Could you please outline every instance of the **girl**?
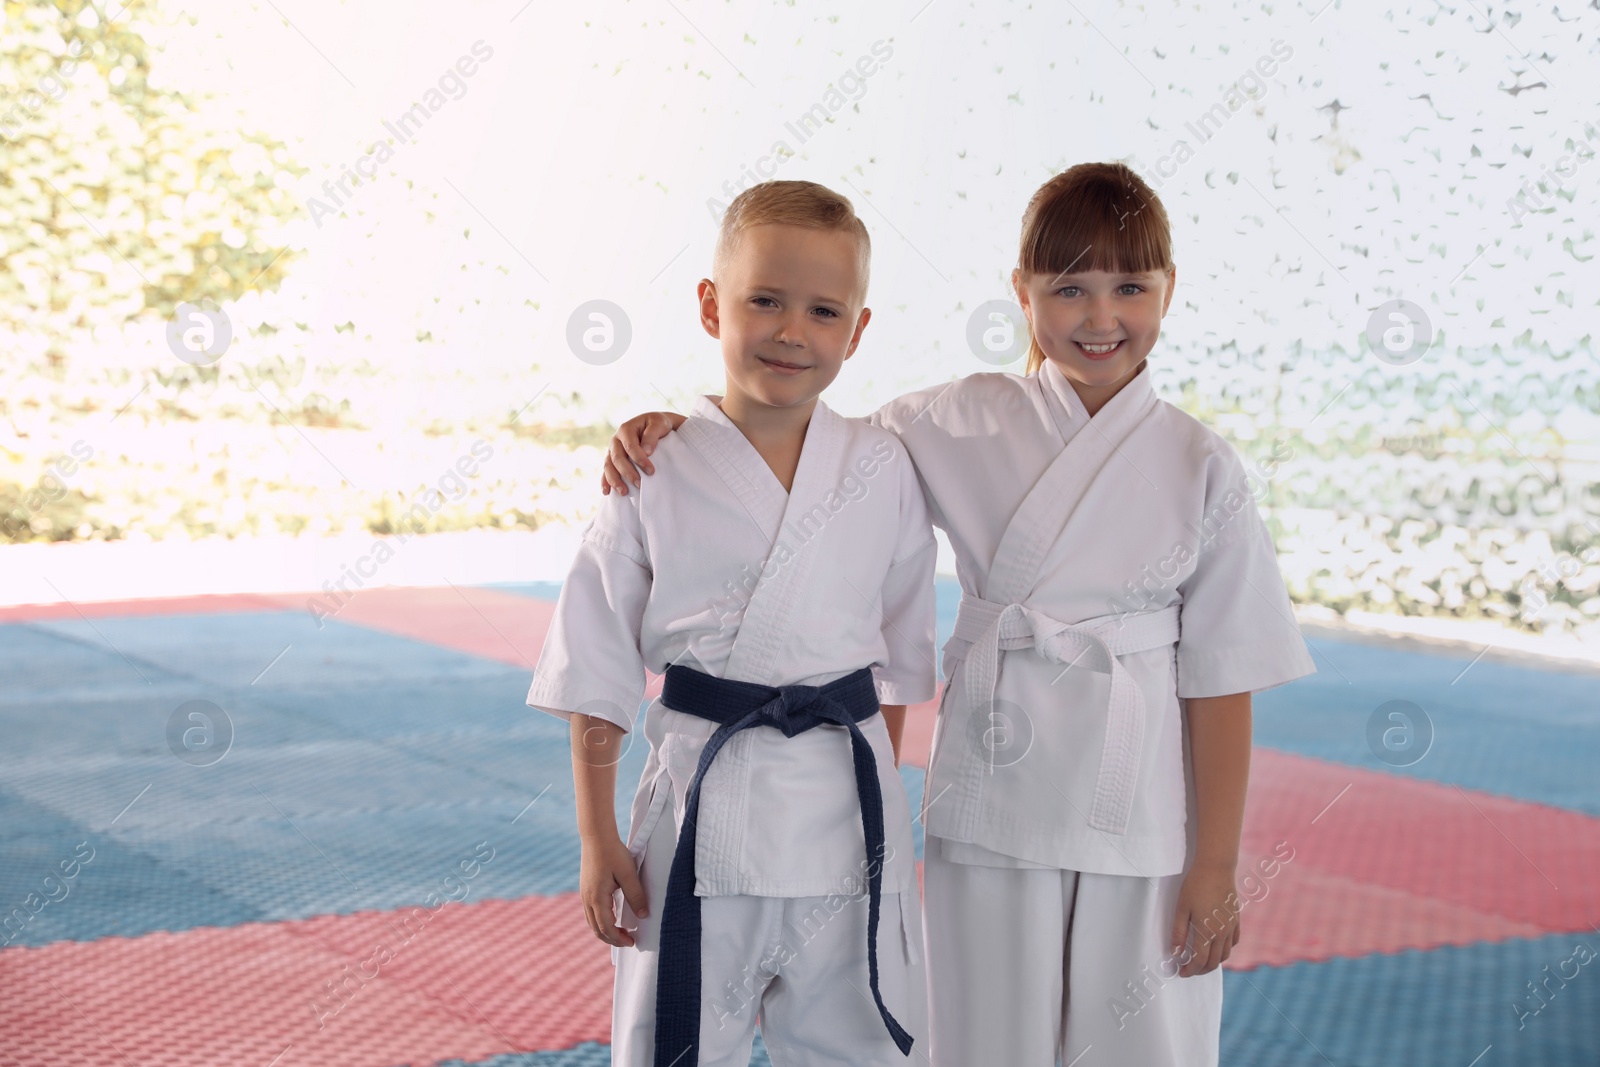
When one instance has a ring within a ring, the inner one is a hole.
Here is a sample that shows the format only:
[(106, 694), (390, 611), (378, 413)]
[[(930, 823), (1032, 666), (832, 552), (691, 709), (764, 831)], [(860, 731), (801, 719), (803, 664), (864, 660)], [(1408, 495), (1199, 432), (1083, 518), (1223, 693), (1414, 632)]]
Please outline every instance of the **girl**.
[[(936, 1067), (1073, 1064), (1092, 1046), (1096, 1063), (1217, 1064), (1223, 963), (1238, 942), (1240, 902), (1235, 885), (1250, 750), (1251, 694), (1314, 672), (1242, 463), (1222, 437), (1154, 394), (1146, 367), (1176, 284), (1168, 219), (1159, 198), (1121, 163), (1086, 163), (1045, 182), (1027, 205), (1013, 285), (1032, 332), (1026, 375), (978, 374), (895, 399), (869, 420), (899, 435), (916, 464), (934, 523), (950, 537), (962, 592), (924, 793), (925, 901), (932, 1059)], [(683, 417), (657, 413), (627, 422), (612, 441), (606, 486), (625, 494), (655, 445)]]

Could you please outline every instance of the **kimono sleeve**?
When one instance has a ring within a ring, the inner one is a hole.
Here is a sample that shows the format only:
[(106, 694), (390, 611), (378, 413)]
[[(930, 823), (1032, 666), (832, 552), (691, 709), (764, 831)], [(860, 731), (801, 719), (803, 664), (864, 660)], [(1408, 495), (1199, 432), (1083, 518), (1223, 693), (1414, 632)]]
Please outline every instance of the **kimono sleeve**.
[[(905, 394), (886, 403), (863, 420), (870, 425), (893, 433), (913, 455), (917, 448), (910, 436), (911, 432), (955, 383), (944, 384)], [(948, 523), (922, 473), (917, 469), (916, 476), (931, 523), (948, 531)], [(924, 429), (932, 427), (933, 421), (930, 417), (924, 425)]]
[(637, 494), (605, 496), (600, 513), (587, 528), (562, 589), (526, 701), (527, 705), (565, 719), (576, 713), (606, 719), (631, 732), (645, 689), (645, 667), (640, 645), (642, 620), (652, 583), (652, 570), (644, 547), (638, 515)]
[(897, 480), (895, 490), (899, 495), (899, 528), (894, 556), (882, 586), (882, 635), (887, 653), (885, 663), (873, 671), (879, 703), (909, 705), (931, 700), (936, 692), (935, 651), (935, 597), (934, 574), (937, 550), (918, 478), (903, 447), (898, 446), (891, 471)]
[(1177, 648), (1177, 696), (1187, 698), (1218, 696), (1273, 688), (1316, 671), (1294, 617), (1269, 532), (1260, 515), (1241, 460), (1224, 442), (1208, 462), (1204, 514), (1197, 524), (1202, 531), (1195, 571), (1180, 584), (1180, 636)]

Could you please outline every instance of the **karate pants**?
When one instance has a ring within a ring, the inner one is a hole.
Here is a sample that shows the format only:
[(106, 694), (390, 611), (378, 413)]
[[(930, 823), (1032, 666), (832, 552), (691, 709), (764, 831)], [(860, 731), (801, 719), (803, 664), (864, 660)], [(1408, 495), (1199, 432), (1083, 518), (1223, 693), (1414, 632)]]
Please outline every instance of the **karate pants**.
[(943, 859), (937, 839), (929, 836), (925, 852), (924, 911), (930, 997), (931, 1053), (933, 1067), (1036, 1067), (1118, 1065), (1158, 1067), (1217, 1067), (1223, 979), (1221, 968), (1205, 975), (1181, 978), (1167, 944), (1183, 875), (1150, 878), (962, 864)]
[[(910, 1057), (903, 1056), (893, 1042), (871, 997), (866, 946), (868, 896), (759, 897), (731, 896), (702, 898), (700, 1066), (748, 1067), (759, 1012), (761, 1033), (775, 1067), (925, 1065), (928, 1048), (926, 994), (917, 899), (911, 894), (882, 893), (877, 945), (881, 993), (886, 1007), (915, 1040)], [(659, 819), (644, 850), (640, 870), (650, 910), (634, 933), (636, 946), (613, 949), (615, 973), (611, 1063), (631, 1067), (650, 1067), (653, 1062), (659, 919), (664, 910), (667, 877), (676, 843), (676, 828), (670, 812)]]

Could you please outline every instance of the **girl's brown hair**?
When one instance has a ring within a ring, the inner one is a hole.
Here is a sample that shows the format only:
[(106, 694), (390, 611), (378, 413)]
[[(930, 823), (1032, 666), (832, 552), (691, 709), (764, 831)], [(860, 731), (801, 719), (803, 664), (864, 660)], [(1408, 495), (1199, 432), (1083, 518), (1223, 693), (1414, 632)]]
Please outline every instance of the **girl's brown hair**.
[[(1142, 178), (1124, 163), (1079, 163), (1049, 180), (1036, 191), (1024, 212), (1018, 265), (1024, 279), (1035, 274), (1058, 274), (1096, 270), (1133, 273), (1172, 270), (1170, 225), (1163, 204)], [(1043, 364), (1045, 355), (1031, 336), (1026, 374), (1033, 375)]]

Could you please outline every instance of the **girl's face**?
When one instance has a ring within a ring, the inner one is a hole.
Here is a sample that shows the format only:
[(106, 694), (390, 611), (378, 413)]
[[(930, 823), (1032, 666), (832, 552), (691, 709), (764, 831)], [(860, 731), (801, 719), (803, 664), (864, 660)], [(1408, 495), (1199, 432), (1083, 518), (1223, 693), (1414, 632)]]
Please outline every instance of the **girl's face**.
[(1114, 274), (1098, 270), (1073, 273), (1025, 275), (1019, 270), (1013, 272), (1013, 283), (1034, 337), (1045, 357), (1071, 382), (1093, 411), (1103, 402), (1134, 375), (1159, 338), (1160, 324), (1170, 303), (1175, 283), (1175, 268), (1164, 271)]

